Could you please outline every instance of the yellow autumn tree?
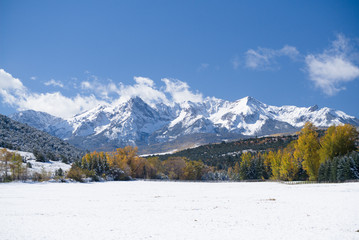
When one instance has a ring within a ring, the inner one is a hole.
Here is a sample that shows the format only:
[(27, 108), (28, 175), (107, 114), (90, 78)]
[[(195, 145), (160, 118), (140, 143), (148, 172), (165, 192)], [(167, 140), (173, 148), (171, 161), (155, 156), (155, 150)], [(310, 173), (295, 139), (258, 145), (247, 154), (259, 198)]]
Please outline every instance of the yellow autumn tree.
[(188, 161), (190, 160), (186, 161), (186, 165), (183, 171), (182, 181), (183, 180), (201, 180), (201, 178), (203, 175), (207, 170), (207, 168), (205, 164), (201, 161)]
[(320, 161), (322, 163), (337, 156), (344, 155), (354, 150), (355, 150), (355, 141), (358, 135), (355, 127), (349, 124), (334, 126), (329, 127), (326, 132), (324, 136), (320, 139), (321, 147), (319, 152), (320, 156)]
[(317, 180), (320, 163), (320, 158), (319, 154), (320, 144), (318, 138), (318, 133), (316, 132), (317, 128), (310, 122), (307, 122), (302, 129), (299, 134), (298, 139), (295, 145), (294, 157), (302, 162), (303, 169), (306, 171), (309, 177), (309, 180)]
[(234, 171), (232, 167), (229, 167), (227, 170), (227, 174), (229, 178), (229, 179), (234, 180), (235, 180), (235, 175)]
[(270, 178), (277, 180), (281, 179), (281, 174), (280, 172), (281, 168), (281, 164), (282, 152), (283, 151), (279, 150), (276, 152), (269, 152), (267, 157), (269, 158), (270, 163), (272, 171), (272, 177)]
[(25, 172), (26, 168), (23, 164), (21, 155), (17, 153), (12, 153), (12, 155), (10, 161), (10, 167), (13, 181), (14, 180), (19, 180), (23, 178), (24, 177), (23, 174)]
[(169, 178), (169, 179), (173, 179), (177, 180), (179, 179), (183, 179), (183, 176), (184, 170), (186, 166), (186, 160), (188, 160), (187, 158), (181, 157), (169, 157), (168, 159), (163, 162), (164, 172)]
[(261, 158), (265, 159), (263, 161), (265, 173), (267, 179), (271, 177), (272, 173), (270, 172), (272, 172), (269, 158), (268, 159), (268, 154), (270, 153), (266, 152), (264, 153), (259, 153)]
[(295, 142), (292, 142), (283, 150), (281, 158), (280, 171), (280, 177), (282, 180), (286, 180), (293, 181), (296, 177), (299, 171), (299, 164), (298, 160), (294, 157), (295, 146)]
[(0, 174), (2, 174), (1, 178), (0, 180), (5, 181), (11, 180), (10, 179), (8, 175), (9, 170), (10, 166), (10, 159), (11, 161), (12, 153), (8, 151), (6, 150), (8, 149), (2, 148), (4, 149), (0, 149)]
[(116, 149), (116, 151), (109, 153), (105, 154), (110, 168), (113, 169), (121, 169), (128, 176), (132, 176), (136, 175), (136, 171), (139, 167), (138, 168), (138, 164), (141, 164), (138, 156), (137, 155), (137, 147), (127, 146), (125, 147)]
[(146, 176), (145, 174), (144, 178), (149, 178), (153, 179), (159, 177), (163, 171), (163, 166), (161, 162), (158, 157), (151, 157), (146, 159), (146, 163), (145, 167), (146, 171)]

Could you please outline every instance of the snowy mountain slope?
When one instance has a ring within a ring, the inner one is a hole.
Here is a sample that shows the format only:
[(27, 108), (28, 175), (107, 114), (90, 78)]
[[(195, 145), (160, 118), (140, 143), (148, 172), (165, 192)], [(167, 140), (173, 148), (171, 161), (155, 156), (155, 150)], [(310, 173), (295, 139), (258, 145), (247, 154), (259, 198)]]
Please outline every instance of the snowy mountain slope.
[(73, 126), (73, 135), (69, 140), (75, 142), (83, 138), (82, 137), (91, 136), (94, 140), (99, 139), (107, 139), (123, 145), (133, 145), (137, 143), (147, 143), (147, 139), (153, 132), (169, 123), (173, 116), (167, 111), (168, 114), (164, 114), (163, 108), (159, 111), (151, 107), (140, 98), (136, 97), (131, 99), (127, 102), (116, 106), (100, 106), (93, 110), (87, 112), (68, 120), (69, 124)]
[(14, 120), (23, 123), (27, 124), (30, 126), (49, 133), (54, 136), (64, 139), (69, 138), (72, 134), (72, 128), (67, 121), (61, 118), (53, 116), (47, 113), (38, 111), (31, 110), (22, 111), (11, 115), (9, 117)]
[[(181, 145), (179, 139), (187, 139), (197, 133), (196, 138), (201, 143), (209, 142), (213, 139), (231, 139), (246, 136), (258, 136), (286, 132), (292, 132), (298, 130), (309, 120), (319, 127), (328, 127), (334, 124), (347, 123), (359, 126), (359, 120), (342, 112), (325, 107), (320, 109), (316, 106), (308, 107), (284, 106), (278, 107), (265, 104), (251, 97), (246, 97), (233, 102), (208, 97), (201, 102), (185, 102), (168, 105), (164, 104), (150, 105), (137, 96), (125, 102), (114, 105), (102, 105), (66, 120), (53, 117), (47, 114), (33, 111), (27, 111), (14, 114), (12, 118), (38, 128), (65, 139), (77, 146), (91, 150), (95, 149), (108, 150), (127, 145), (136, 145), (142, 147), (159, 144), (171, 142)], [(150, 148), (153, 152), (156, 149)]]

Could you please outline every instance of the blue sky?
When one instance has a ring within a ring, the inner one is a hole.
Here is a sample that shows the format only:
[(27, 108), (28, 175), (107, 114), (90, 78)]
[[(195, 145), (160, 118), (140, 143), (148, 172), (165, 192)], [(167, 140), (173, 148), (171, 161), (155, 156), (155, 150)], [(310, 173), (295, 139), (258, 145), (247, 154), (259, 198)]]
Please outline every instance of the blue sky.
[(280, 106), (285, 105), (331, 107), (359, 117), (359, 1), (163, 1), (20, 1), (0, 0), (0, 114), (10, 114), (17, 110), (32, 109), (44, 111), (58, 116), (67, 117), (104, 102), (114, 102), (122, 97), (137, 95), (150, 95), (159, 101), (164, 99), (164, 95), (173, 100), (180, 101), (184, 99), (198, 100), (207, 97), (215, 97), (233, 101), (246, 96), (252, 96), (267, 104)]

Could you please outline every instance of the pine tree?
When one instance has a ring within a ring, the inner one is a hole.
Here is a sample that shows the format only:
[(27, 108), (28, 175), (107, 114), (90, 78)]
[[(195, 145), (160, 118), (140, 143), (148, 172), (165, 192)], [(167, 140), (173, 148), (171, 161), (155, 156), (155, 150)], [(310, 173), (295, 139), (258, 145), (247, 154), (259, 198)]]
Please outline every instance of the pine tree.
[(354, 177), (354, 179), (359, 179), (359, 153), (357, 152), (352, 152), (349, 156), (351, 165), (350, 163), (352, 173)]
[(259, 153), (255, 156), (255, 157), (252, 162), (253, 162), (255, 169), (256, 175), (255, 179), (268, 179), (268, 175), (267, 175), (265, 167), (264, 160), (263, 156)]
[(323, 182), (330, 181), (330, 168), (331, 160), (328, 160), (328, 161), (321, 163), (320, 168), (319, 166), (318, 176), (318, 180), (319, 182)]
[(327, 181), (325, 174), (325, 168), (327, 164), (328, 163), (321, 163), (321, 164), (318, 171), (318, 182), (322, 182)]
[(337, 180), (340, 182), (342, 182), (346, 180), (353, 179), (354, 179), (354, 175), (353, 177), (350, 167), (350, 162), (348, 157), (346, 156), (341, 156), (343, 157), (339, 157), (338, 163), (337, 176)]
[(333, 159), (329, 161), (330, 165), (330, 170), (329, 181), (332, 182), (337, 182), (337, 177), (338, 163), (339, 159), (338, 157), (334, 157)]

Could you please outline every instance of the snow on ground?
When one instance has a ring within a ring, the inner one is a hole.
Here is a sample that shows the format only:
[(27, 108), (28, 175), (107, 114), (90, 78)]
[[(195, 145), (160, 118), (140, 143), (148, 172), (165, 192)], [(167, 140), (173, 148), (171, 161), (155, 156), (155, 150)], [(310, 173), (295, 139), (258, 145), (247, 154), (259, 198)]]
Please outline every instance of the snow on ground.
[(45, 162), (37, 162), (35, 157), (33, 153), (7, 149), (7, 151), (12, 152), (14, 152), (21, 155), (22, 157), (26, 162), (22, 164), (25, 166), (27, 162), (28, 163), (30, 163), (32, 168), (28, 168), (28, 172), (30, 173), (34, 173), (35, 172), (40, 173), (44, 170), (53, 174), (60, 168), (64, 171), (68, 171), (71, 167), (71, 164), (66, 164), (62, 162), (58, 161), (52, 161), (52, 160)]
[[(20, 151), (15, 150), (11, 150), (6, 148), (6, 149), (8, 152), (12, 152), (12, 153), (14, 152), (22, 156), (24, 160), (36, 160), (36, 159), (33, 153)], [(5, 148), (0, 147), (0, 150)]]
[(175, 153), (175, 152), (179, 150), (176, 149), (166, 152), (159, 153), (145, 154), (140, 155), (140, 157), (147, 157), (159, 155), (163, 155)]
[(77, 183), (12, 183), (0, 184), (0, 240), (24, 239), (28, 240), (53, 239), (163, 239), (317, 239), (359, 239), (359, 183), (290, 185), (270, 182), (254, 183), (207, 183), (173, 182), (132, 181), (128, 182), (109, 182), (85, 184)]
[(56, 173), (54, 172), (60, 168), (64, 171), (64, 172), (69, 170), (71, 167), (71, 165), (70, 164), (66, 164), (62, 162), (58, 161), (51, 161), (51, 160), (47, 162), (38, 162), (34, 160), (29, 160), (26, 162), (30, 162), (32, 167), (27, 169), (30, 172), (34, 172), (41, 173), (43, 169), (47, 172), (51, 172), (52, 174)]

